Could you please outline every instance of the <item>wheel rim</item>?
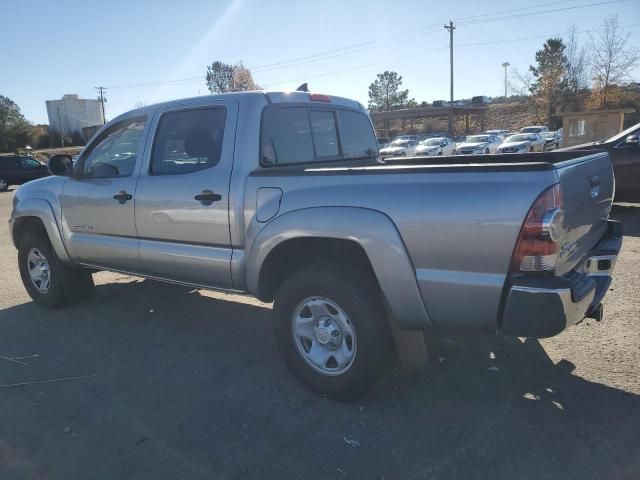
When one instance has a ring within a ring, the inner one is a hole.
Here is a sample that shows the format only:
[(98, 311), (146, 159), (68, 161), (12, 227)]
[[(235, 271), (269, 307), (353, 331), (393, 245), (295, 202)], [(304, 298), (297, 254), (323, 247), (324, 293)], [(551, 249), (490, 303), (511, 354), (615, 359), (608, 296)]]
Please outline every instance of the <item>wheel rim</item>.
[(6, 190), (8, 186), (7, 182), (4, 178), (0, 178), (0, 190)]
[(35, 248), (31, 248), (27, 257), (27, 266), (30, 278), (33, 285), (40, 293), (45, 294), (49, 291), (51, 282), (50, 273), (49, 262), (39, 249)]
[(343, 374), (352, 366), (357, 354), (357, 343), (355, 330), (350, 320), (344, 311), (334, 302), (324, 297), (308, 297), (300, 302), (294, 311), (292, 318), (292, 334), (295, 347), (302, 358), (309, 366), (319, 373), (329, 376), (337, 376)]

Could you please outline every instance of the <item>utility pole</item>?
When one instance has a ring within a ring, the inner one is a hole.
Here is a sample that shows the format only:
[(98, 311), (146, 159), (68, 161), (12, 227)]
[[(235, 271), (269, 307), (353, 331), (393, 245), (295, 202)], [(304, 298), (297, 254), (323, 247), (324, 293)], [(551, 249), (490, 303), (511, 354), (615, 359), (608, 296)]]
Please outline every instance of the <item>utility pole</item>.
[(505, 61), (502, 65), (502, 66), (504, 69), (504, 93), (505, 101), (507, 98), (507, 69), (510, 65), (510, 63), (506, 62)]
[(106, 103), (106, 98), (104, 94), (106, 90), (106, 88), (101, 86), (99, 87), (94, 87), (99, 93), (98, 99), (100, 100), (101, 104), (103, 120), (103, 124), (107, 123), (106, 122), (104, 106), (105, 101)]
[(453, 135), (453, 121), (454, 87), (454, 78), (453, 55), (453, 35), (455, 28), (453, 23), (450, 19), (449, 25), (444, 25), (444, 28), (449, 31), (450, 37), (450, 100), (448, 122), (448, 131), (449, 135)]

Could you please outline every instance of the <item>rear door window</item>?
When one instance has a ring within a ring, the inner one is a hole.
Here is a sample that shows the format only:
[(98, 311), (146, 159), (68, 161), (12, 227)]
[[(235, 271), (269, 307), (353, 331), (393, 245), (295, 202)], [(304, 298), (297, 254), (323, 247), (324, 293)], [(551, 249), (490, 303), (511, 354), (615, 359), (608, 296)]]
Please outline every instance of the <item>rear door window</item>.
[(262, 143), (262, 161), (266, 164), (284, 164), (314, 162), (315, 158), (307, 108), (277, 108), (266, 111), (263, 120)]
[(186, 110), (166, 113), (161, 118), (159, 123), (152, 153), (151, 168), (151, 173), (156, 175), (171, 174), (184, 174), (212, 167), (220, 162), (226, 116), (226, 109), (221, 107)]

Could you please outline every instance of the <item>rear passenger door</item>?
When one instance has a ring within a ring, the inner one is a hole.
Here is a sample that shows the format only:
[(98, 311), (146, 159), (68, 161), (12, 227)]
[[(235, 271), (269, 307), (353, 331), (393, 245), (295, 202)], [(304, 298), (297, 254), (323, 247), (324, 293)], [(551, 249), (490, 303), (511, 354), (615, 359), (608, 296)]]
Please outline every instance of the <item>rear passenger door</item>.
[(229, 207), (229, 184), (233, 161), (237, 112), (237, 102), (226, 101), (213, 105), (159, 110), (156, 118), (151, 152), (139, 178), (136, 195), (135, 217), (140, 246), (142, 271), (145, 275), (215, 288), (231, 288), (231, 248), (228, 211)]

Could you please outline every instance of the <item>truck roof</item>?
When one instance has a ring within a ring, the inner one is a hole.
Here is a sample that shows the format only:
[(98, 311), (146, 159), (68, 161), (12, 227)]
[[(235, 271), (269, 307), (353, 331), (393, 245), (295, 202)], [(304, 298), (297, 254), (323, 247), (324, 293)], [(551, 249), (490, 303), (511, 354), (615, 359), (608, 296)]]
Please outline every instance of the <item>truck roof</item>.
[(159, 107), (173, 106), (178, 107), (191, 104), (200, 104), (204, 105), (211, 104), (221, 99), (236, 100), (239, 102), (262, 101), (266, 100), (269, 103), (312, 103), (336, 105), (358, 110), (366, 111), (365, 107), (360, 103), (356, 101), (342, 97), (330, 95), (320, 94), (315, 92), (283, 91), (244, 91), (242, 92), (233, 92), (192, 97), (185, 98), (162, 102), (146, 106), (126, 112), (113, 119), (115, 120), (149, 113)]

